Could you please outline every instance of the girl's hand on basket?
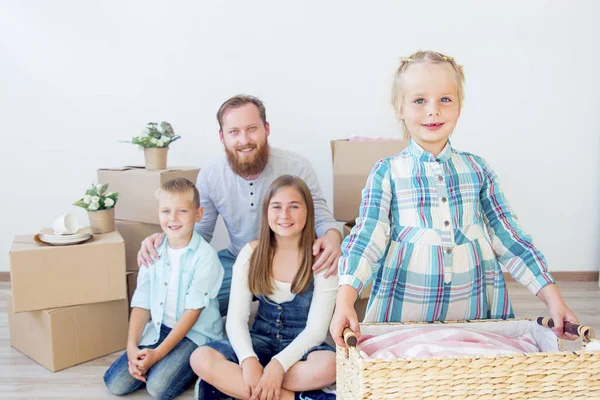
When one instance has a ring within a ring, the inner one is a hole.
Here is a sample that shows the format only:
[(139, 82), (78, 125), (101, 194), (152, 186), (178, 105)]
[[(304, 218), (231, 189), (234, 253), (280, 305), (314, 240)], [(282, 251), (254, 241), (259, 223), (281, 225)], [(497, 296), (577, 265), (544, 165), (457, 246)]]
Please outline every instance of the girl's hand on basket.
[(356, 335), (358, 339), (360, 336), (360, 328), (357, 314), (354, 308), (354, 303), (358, 296), (358, 291), (349, 285), (341, 285), (338, 290), (336, 301), (336, 305), (335, 312), (331, 321), (330, 328), (330, 332), (337, 346), (346, 347), (343, 337), (343, 332), (346, 327), (349, 327)]
[(554, 322), (554, 326), (552, 329), (558, 338), (572, 341), (578, 339), (578, 336), (564, 332), (564, 322), (569, 322), (575, 324), (579, 323), (578, 319), (572, 311), (567, 306), (555, 284), (549, 284), (539, 291), (537, 296), (547, 305), (549, 314)]
[(280, 362), (274, 357), (265, 368), (262, 377), (252, 392), (251, 400), (279, 400), (280, 396), (282, 382), (285, 374), (284, 369)]
[(346, 327), (349, 327), (356, 335), (358, 339), (360, 336), (360, 328), (356, 311), (352, 306), (338, 307), (336, 306), (335, 312), (331, 321), (330, 328), (330, 332), (337, 346), (347, 347), (343, 337), (343, 332)]

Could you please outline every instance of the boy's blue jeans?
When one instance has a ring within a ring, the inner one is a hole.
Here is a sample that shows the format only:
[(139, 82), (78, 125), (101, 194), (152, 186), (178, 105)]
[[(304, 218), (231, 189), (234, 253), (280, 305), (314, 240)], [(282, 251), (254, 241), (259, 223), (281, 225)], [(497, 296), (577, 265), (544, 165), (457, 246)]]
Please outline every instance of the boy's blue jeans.
[[(195, 380), (196, 376), (191, 367), (189, 361), (191, 354), (198, 347), (195, 343), (185, 336), (164, 358), (151, 367), (146, 376), (147, 382), (145, 383), (132, 377), (129, 373), (127, 352), (121, 355), (111, 366), (104, 375), (104, 381), (109, 391), (115, 395), (126, 395), (146, 385), (147, 392), (155, 399), (172, 399), (187, 390)], [(140, 348), (155, 348), (165, 340), (171, 329), (163, 325), (160, 331), (160, 338), (156, 344), (149, 346), (140, 346)]]

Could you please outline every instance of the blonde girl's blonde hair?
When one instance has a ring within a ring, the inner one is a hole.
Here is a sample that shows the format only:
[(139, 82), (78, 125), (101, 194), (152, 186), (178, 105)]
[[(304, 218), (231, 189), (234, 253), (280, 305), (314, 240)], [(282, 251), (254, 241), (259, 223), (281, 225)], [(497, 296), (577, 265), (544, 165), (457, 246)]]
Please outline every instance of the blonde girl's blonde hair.
[[(462, 105), (464, 101), (464, 83), (465, 79), (462, 66), (457, 64), (453, 58), (437, 52), (431, 51), (418, 51), (408, 57), (401, 57), (400, 64), (395, 73), (392, 89), (391, 103), (396, 113), (400, 112), (403, 98), (403, 85), (402, 76), (410, 65), (417, 63), (442, 64), (447, 64), (452, 67), (455, 72), (457, 81), (457, 90), (459, 110), (462, 109)], [(410, 135), (403, 120), (403, 139), (409, 139)]]
[(312, 247), (316, 237), (314, 219), (314, 204), (310, 190), (304, 181), (298, 177), (284, 174), (271, 183), (267, 191), (262, 204), (262, 217), (258, 243), (249, 261), (249, 286), (250, 292), (256, 295), (268, 295), (274, 293), (273, 270), (273, 260), (277, 246), (275, 235), (268, 224), (268, 207), (273, 196), (282, 189), (286, 187), (291, 187), (298, 191), (303, 199), (307, 209), (306, 221), (299, 244), (301, 256), (300, 266), (292, 282), (291, 291), (296, 294), (301, 293), (308, 288), (312, 279), (312, 267), (314, 259)]

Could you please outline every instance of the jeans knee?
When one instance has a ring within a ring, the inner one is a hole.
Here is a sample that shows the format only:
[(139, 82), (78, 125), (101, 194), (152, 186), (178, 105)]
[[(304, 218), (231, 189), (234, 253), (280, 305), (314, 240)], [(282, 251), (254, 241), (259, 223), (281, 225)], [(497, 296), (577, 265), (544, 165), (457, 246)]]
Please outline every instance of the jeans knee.
[(168, 400), (173, 397), (168, 394), (169, 390), (169, 385), (159, 380), (155, 379), (153, 380), (151, 379), (146, 382), (146, 387), (147, 391), (153, 399), (160, 400)]
[(118, 396), (122, 396), (127, 394), (131, 392), (129, 385), (120, 378), (109, 375), (107, 371), (104, 376), (104, 382), (109, 392), (114, 395)]

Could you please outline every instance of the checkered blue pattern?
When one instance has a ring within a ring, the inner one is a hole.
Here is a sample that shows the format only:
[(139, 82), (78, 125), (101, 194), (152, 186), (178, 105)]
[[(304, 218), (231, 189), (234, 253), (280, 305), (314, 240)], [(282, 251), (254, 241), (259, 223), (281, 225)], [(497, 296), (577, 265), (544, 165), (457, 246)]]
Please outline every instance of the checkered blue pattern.
[(496, 318), (510, 318), (514, 316), (501, 269), (502, 264), (517, 281), (528, 287), (534, 294), (554, 280), (548, 272), (545, 258), (534, 246), (530, 237), (521, 228), (499, 185), (497, 176), (482, 158), (472, 154), (454, 150), (449, 142), (440, 154), (435, 157), (412, 141), (406, 149), (397, 155), (380, 160), (373, 168), (362, 194), (362, 201), (355, 227), (342, 243), (342, 256), (339, 262), (340, 285), (350, 285), (361, 292), (368, 283), (374, 280), (364, 322), (429, 321)]

